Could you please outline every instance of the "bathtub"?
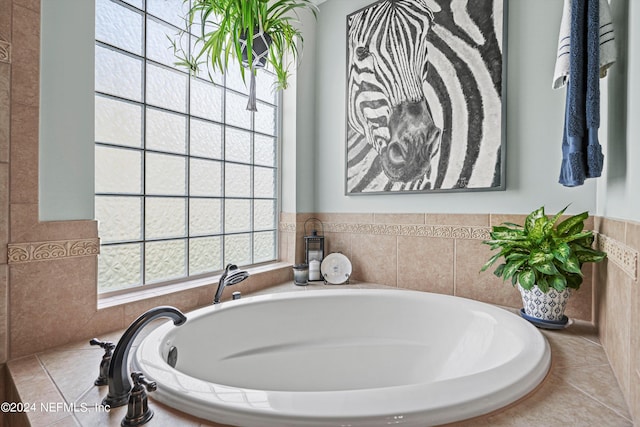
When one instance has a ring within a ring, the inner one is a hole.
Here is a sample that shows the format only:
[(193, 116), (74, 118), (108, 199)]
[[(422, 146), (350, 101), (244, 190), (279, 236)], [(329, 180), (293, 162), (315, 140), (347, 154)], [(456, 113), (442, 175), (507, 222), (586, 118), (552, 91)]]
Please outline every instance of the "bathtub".
[[(183, 412), (219, 423), (248, 427), (319, 426), (426, 426), (458, 421), (491, 412), (525, 396), (543, 380), (550, 366), (550, 351), (547, 341), (536, 328), (516, 315), (497, 307), (463, 298), (405, 290), (361, 289), (312, 290), (249, 297), (189, 312), (187, 322), (178, 328), (169, 322), (158, 327), (141, 342), (133, 358), (133, 365), (159, 385), (151, 397)], [(172, 348), (177, 349), (177, 362), (174, 369), (167, 361)]]

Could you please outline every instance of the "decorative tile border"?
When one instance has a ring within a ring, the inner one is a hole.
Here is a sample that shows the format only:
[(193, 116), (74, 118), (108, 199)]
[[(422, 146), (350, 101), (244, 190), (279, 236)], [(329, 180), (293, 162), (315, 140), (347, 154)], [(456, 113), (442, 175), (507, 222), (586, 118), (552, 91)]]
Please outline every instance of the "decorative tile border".
[(292, 223), (280, 222), (279, 225), (279, 231), (284, 232), (290, 232), (295, 233), (296, 231), (296, 223)]
[[(489, 240), (491, 227), (473, 226), (449, 226), (445, 225), (405, 224), (344, 223), (323, 223), (325, 232), (341, 233), (385, 235), (407, 236), (441, 238), (483, 240)], [(636, 280), (638, 276), (638, 252), (618, 241), (601, 234), (596, 234), (596, 244), (598, 249), (606, 252), (609, 260), (622, 269), (627, 275)], [(283, 232), (296, 232), (296, 223), (281, 222), (278, 229)]]
[(4, 40), (0, 39), (0, 62), (11, 63), (11, 44), (8, 42)]
[(596, 234), (596, 245), (598, 249), (607, 253), (607, 258), (619, 267), (630, 277), (635, 280), (637, 279), (638, 261), (638, 251), (637, 251), (614, 239), (608, 237), (602, 234)]
[[(490, 227), (472, 226), (458, 226), (413, 224), (383, 224), (361, 223), (323, 223), (325, 232), (340, 233), (365, 234), (406, 236), (463, 239), (484, 240), (489, 239)], [(285, 223), (281, 222), (279, 227), (280, 231), (287, 232), (296, 232), (296, 223)]]
[(47, 260), (98, 255), (100, 251), (100, 239), (86, 239), (42, 242), (18, 243), (8, 244), (8, 264), (24, 263)]

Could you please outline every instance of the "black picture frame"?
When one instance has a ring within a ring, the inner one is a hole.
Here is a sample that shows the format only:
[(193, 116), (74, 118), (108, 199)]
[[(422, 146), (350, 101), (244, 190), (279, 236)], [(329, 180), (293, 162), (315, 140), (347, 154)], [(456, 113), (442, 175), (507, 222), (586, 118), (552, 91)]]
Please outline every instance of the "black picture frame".
[(345, 195), (428, 193), (505, 190), (506, 88), (506, 45), (507, 23), (506, 0), (476, 0), (467, 3), (465, 10), (453, 10), (451, 0), (379, 0), (346, 16), (347, 55), (346, 86), (346, 136)]

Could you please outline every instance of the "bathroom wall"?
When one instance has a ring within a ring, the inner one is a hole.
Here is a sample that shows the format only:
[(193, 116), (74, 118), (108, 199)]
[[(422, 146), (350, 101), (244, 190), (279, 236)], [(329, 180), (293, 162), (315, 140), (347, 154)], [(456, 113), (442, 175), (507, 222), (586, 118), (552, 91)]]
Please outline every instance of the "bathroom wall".
[(636, 76), (640, 70), (640, 32), (637, 23), (640, 18), (640, 6), (638, 2), (627, 0), (611, 0), (611, 4), (616, 32), (616, 40), (618, 52), (618, 61), (611, 69), (608, 81), (608, 112), (604, 113), (609, 122), (606, 152), (607, 169), (598, 187), (598, 214), (612, 218), (640, 221), (640, 197), (637, 186), (640, 180), (640, 122), (636, 119), (640, 113), (640, 82)]
[[(0, 367), (7, 361), (8, 321), (7, 311), (8, 305), (8, 283), (7, 246), (9, 235), (9, 175), (10, 171), (9, 156), (11, 93), (10, 83), (11, 79), (11, 67), (12, 15), (11, 0), (0, 0), (0, 8), (3, 12), (0, 16)], [(0, 383), (3, 383), (4, 373), (0, 378)]]
[[(637, 24), (640, 20), (640, 3), (632, 0), (611, 0), (618, 47), (618, 62), (611, 70), (608, 101), (609, 105), (608, 168), (602, 182), (598, 187), (599, 209), (604, 217), (596, 227), (600, 232), (620, 241), (635, 251), (640, 251), (640, 193), (637, 186), (640, 181), (640, 123), (637, 119), (640, 115), (640, 82), (637, 77), (640, 73), (640, 30)], [(630, 274), (610, 262), (596, 268), (597, 319), (602, 342), (636, 423), (640, 422), (640, 281), (637, 275)], [(632, 261), (638, 265), (638, 258)]]
[(570, 212), (588, 211), (595, 213), (595, 182), (589, 180), (583, 187), (566, 188), (557, 184), (561, 159), (561, 138), (563, 126), (564, 90), (552, 90), (551, 85), (557, 46), (557, 34), (562, 11), (562, 1), (552, 0), (516, 0), (504, 1), (508, 6), (507, 86), (506, 103), (507, 131), (506, 146), (507, 190), (497, 192), (372, 196), (344, 196), (345, 137), (346, 15), (370, 4), (371, 0), (329, 0), (322, 4), (317, 26), (316, 91), (316, 96), (298, 107), (298, 111), (316, 108), (316, 142), (314, 156), (316, 160), (316, 178), (315, 211), (326, 212), (445, 213), (526, 213), (544, 204), (551, 213), (571, 203)]
[(40, 219), (44, 221), (57, 220), (94, 219), (94, 213), (94, 85), (94, 38), (95, 26), (93, 1), (58, 0), (42, 2), (42, 14), (49, 18), (42, 21), (40, 86), (41, 90), (40, 143), (40, 165), (39, 183)]

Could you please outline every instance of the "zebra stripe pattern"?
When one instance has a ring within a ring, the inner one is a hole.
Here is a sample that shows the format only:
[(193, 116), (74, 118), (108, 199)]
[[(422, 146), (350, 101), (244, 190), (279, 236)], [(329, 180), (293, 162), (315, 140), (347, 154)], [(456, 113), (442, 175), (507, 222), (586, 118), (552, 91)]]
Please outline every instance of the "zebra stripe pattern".
[[(348, 16), (347, 141), (347, 193), (392, 192), (499, 188), (502, 184), (502, 64), (503, 0), (383, 0)], [(397, 159), (411, 155), (426, 164), (405, 166), (412, 172), (394, 173), (394, 166), (400, 167)], [(402, 134), (399, 130), (398, 117), (421, 129)], [(424, 109), (411, 120), (419, 103)]]

